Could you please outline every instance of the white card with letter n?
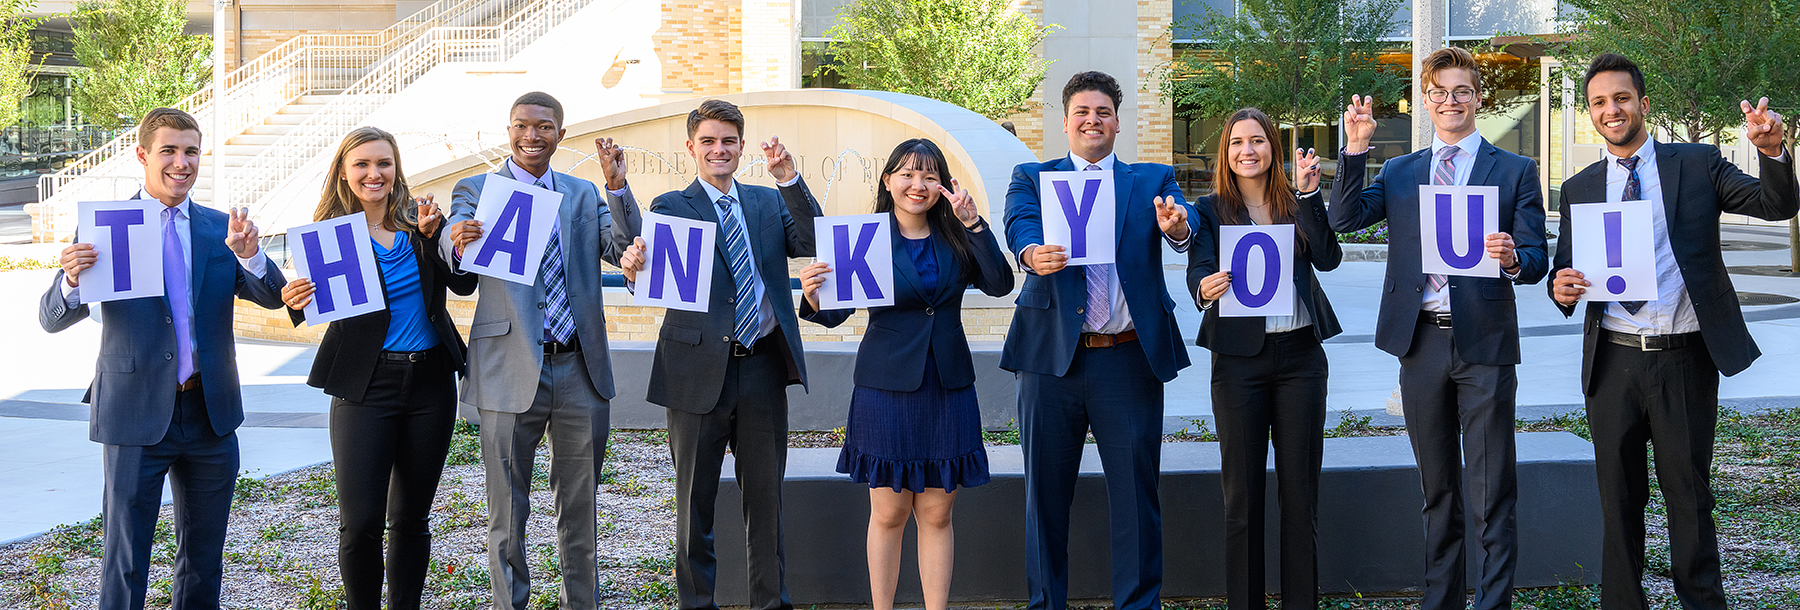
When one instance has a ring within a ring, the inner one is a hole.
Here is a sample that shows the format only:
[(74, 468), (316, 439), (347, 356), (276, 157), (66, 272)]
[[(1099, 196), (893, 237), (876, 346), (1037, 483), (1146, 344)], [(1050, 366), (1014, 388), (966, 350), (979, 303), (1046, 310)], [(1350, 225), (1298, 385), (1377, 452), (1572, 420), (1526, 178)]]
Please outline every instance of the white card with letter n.
[(1499, 231), (1499, 192), (1497, 186), (1465, 186), (1421, 185), (1419, 189), (1420, 213), (1421, 259), (1424, 274), (1433, 274), (1495, 278), (1501, 277), (1499, 261), (1487, 255), (1486, 235)]
[(78, 274), (78, 297), (83, 304), (137, 298), (162, 296), (164, 292), (162, 261), (162, 210), (167, 206), (153, 199), (78, 203), (78, 234), (81, 242), (92, 245), (96, 255), (94, 265)]
[(646, 211), (642, 220), (642, 236), (645, 241), (645, 268), (638, 274), (632, 304), (705, 313), (709, 310), (715, 255), (716, 224)]
[(1656, 269), (1652, 203), (1648, 201), (1571, 204), (1565, 212), (1570, 214), (1571, 227), (1572, 265), (1590, 283), (1580, 300), (1601, 302), (1624, 301), (1654, 301), (1659, 299), (1659, 284)]
[(1220, 316), (1227, 317), (1289, 316), (1294, 314), (1295, 300), (1292, 274), (1294, 239), (1294, 225), (1220, 225), (1220, 266), (1231, 273), (1230, 286), (1220, 300)]
[(473, 218), (481, 223), (482, 235), (465, 247), (460, 266), (464, 270), (529, 286), (536, 283), (550, 234), (554, 227), (562, 199), (561, 193), (517, 181), (497, 174), (488, 174)]
[(1112, 171), (1046, 171), (1039, 174), (1039, 197), (1045, 245), (1064, 246), (1068, 266), (1115, 263), (1116, 259), (1116, 196)]
[(860, 215), (824, 216), (815, 218), (815, 234), (819, 243), (817, 250), (818, 260), (830, 266), (831, 272), (827, 274), (817, 292), (821, 310), (889, 306), (894, 304), (894, 280), (893, 246), (889, 213)]
[(309, 326), (361, 315), (386, 308), (383, 287), (364, 212), (352, 214), (292, 228), (288, 233), (292, 259), (298, 276), (312, 281), (315, 292), (304, 310), (305, 318)]

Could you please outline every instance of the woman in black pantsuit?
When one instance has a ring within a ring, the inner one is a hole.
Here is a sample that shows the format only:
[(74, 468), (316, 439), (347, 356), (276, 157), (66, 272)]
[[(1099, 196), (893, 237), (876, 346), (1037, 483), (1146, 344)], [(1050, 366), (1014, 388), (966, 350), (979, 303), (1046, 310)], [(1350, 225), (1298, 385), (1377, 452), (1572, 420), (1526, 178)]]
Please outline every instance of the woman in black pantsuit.
[[(329, 422), (340, 512), (339, 565), (349, 610), (379, 610), (385, 571), (390, 610), (419, 609), (430, 553), (429, 514), (448, 449), (455, 413), (455, 375), (464, 371), (465, 346), (445, 308), (446, 288), (464, 296), (474, 292), (477, 275), (455, 275), (435, 253), (441, 216), (430, 199), (413, 200), (405, 184), (393, 136), (375, 127), (362, 127), (346, 135), (327, 174), (315, 221), (364, 212), (383, 285), (386, 309), (329, 323), (307, 382), (332, 396)], [(315, 286), (305, 278), (293, 280), (282, 293), (295, 325), (303, 322), (302, 309), (311, 301)], [(384, 568), (384, 528), (388, 536)]]
[[(1232, 610), (1265, 608), (1263, 520), (1268, 446), (1273, 439), (1280, 511), (1280, 588), (1283, 609), (1317, 608), (1316, 514), (1327, 391), (1327, 360), (1320, 342), (1342, 331), (1313, 270), (1330, 271), (1341, 263), (1342, 253), (1327, 218), (1319, 183), (1318, 157), (1309, 151), (1296, 151), (1300, 193), (1289, 188), (1273, 122), (1259, 110), (1247, 108), (1234, 113), (1227, 122), (1220, 142), (1218, 192), (1197, 202), (1203, 225), (1189, 254), (1188, 282), (1205, 314), (1196, 344), (1213, 351), (1212, 398), (1222, 457), (1228, 604)], [(1223, 317), (1214, 306), (1230, 287), (1230, 272), (1219, 270), (1219, 224), (1295, 224), (1295, 315), (1282, 317)]]

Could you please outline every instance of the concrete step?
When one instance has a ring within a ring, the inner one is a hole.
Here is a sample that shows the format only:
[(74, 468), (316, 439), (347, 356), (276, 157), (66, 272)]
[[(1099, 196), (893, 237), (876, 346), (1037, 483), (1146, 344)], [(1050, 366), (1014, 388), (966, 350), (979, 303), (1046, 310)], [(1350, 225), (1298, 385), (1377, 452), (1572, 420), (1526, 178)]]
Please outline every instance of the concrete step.
[(278, 137), (287, 133), (291, 128), (293, 124), (283, 124), (277, 125), (265, 124), (254, 125), (246, 129), (245, 134), (249, 135), (268, 136), (274, 136)]
[(275, 143), (280, 138), (282, 134), (243, 134), (230, 138), (225, 145), (225, 150), (230, 151), (234, 147), (241, 146), (261, 148)]
[(265, 121), (265, 125), (274, 125), (289, 126), (300, 125), (310, 116), (311, 112), (301, 113), (287, 113), (278, 113), (269, 117)]

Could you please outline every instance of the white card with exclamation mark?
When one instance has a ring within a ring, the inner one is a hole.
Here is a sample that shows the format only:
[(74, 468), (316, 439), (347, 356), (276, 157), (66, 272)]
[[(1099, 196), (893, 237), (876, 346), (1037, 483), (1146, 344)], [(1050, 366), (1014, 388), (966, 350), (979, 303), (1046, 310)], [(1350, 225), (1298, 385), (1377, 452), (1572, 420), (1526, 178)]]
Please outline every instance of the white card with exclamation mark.
[(1573, 247), (1571, 264), (1590, 284), (1580, 300), (1602, 302), (1659, 300), (1651, 201), (1637, 201), (1571, 204), (1566, 212), (1570, 214), (1572, 236), (1563, 236)]

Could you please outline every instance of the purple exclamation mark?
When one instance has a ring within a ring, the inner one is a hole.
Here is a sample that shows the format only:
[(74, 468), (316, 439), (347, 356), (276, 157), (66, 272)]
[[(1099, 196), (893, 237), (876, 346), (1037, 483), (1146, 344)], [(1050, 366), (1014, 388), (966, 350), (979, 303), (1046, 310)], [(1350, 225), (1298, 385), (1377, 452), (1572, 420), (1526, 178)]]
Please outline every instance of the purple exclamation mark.
[[(1622, 267), (1622, 212), (1617, 211), (1603, 213), (1603, 221), (1606, 244), (1607, 265), (1609, 269)], [(1607, 290), (1615, 295), (1623, 293), (1626, 288), (1626, 281), (1622, 276), (1614, 275), (1607, 279)]]

